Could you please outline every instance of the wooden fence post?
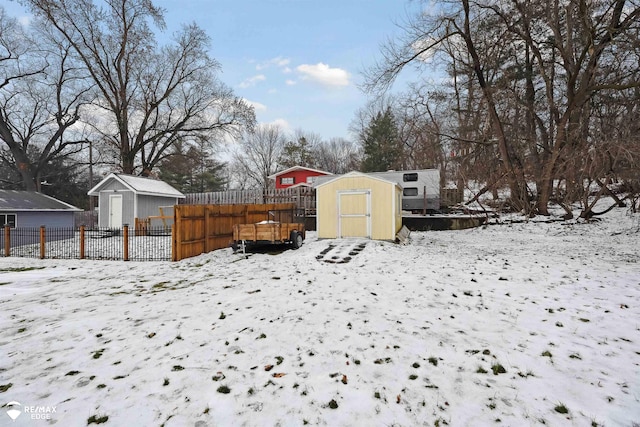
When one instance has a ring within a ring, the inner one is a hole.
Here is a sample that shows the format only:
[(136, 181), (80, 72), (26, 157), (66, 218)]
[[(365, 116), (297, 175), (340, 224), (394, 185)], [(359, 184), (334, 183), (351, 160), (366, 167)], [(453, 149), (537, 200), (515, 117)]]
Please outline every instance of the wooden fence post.
[(5, 244), (4, 247), (5, 257), (9, 257), (10, 255), (10, 246), (11, 248), (10, 241), (10, 228), (7, 224), (4, 228), (4, 240)]
[(129, 228), (127, 224), (126, 223), (123, 227), (123, 255), (124, 261), (129, 261), (129, 238), (128, 233), (129, 235)]
[(85, 257), (85, 226), (81, 225), (79, 229), (80, 233), (80, 259), (84, 259)]
[(209, 220), (210, 212), (209, 205), (204, 205), (204, 253), (208, 253), (210, 251), (209, 248)]
[(44, 259), (45, 257), (45, 253), (46, 235), (45, 226), (41, 226), (40, 229), (40, 259)]

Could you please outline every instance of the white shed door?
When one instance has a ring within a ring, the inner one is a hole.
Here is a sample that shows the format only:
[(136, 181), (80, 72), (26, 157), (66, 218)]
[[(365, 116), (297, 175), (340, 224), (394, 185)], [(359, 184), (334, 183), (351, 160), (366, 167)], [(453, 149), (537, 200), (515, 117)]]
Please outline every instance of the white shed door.
[(122, 228), (122, 195), (109, 195), (109, 228)]
[(338, 238), (351, 237), (360, 237), (371, 238), (371, 192), (368, 190), (342, 191), (338, 192)]

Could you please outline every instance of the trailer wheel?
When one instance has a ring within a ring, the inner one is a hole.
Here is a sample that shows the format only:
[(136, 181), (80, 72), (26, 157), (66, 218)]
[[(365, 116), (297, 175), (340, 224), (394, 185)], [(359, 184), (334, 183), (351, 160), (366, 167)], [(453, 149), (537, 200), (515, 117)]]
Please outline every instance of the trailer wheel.
[(293, 249), (297, 249), (301, 247), (303, 243), (303, 239), (302, 234), (294, 230), (294, 231), (291, 232), (290, 237), (291, 242), (292, 246)]

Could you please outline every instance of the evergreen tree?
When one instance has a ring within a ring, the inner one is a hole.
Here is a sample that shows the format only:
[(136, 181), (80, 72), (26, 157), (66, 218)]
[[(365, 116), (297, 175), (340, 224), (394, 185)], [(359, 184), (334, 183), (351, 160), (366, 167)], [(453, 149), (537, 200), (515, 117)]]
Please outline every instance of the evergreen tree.
[(226, 184), (226, 180), (224, 175), (226, 164), (217, 161), (202, 147), (191, 145), (187, 147), (182, 143), (177, 143), (174, 149), (174, 152), (161, 163), (160, 167), (159, 178), (168, 183), (183, 193), (194, 193), (218, 191), (222, 190)]
[(399, 169), (401, 158), (401, 148), (398, 135), (398, 130), (395, 118), (389, 106), (384, 112), (378, 112), (376, 116), (372, 118), (368, 126), (361, 132), (360, 139), (364, 153), (364, 157), (361, 166), (362, 172), (371, 172), (384, 171), (394, 169)]
[(314, 163), (313, 148), (306, 137), (302, 136), (295, 140), (286, 142), (283, 148), (283, 151), (278, 161), (279, 165), (284, 169), (295, 166), (314, 167)]

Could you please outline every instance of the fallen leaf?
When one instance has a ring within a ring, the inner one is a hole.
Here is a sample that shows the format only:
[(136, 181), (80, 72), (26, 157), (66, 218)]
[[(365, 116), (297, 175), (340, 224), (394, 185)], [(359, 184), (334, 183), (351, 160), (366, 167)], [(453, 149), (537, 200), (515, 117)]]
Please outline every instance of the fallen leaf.
[(401, 396), (399, 393), (397, 396), (397, 403), (399, 404), (401, 401)]
[(273, 367), (273, 365), (267, 365), (264, 367), (265, 371), (270, 371)]
[(347, 384), (347, 376), (345, 375), (343, 375), (342, 379), (342, 383), (345, 384)]
[(147, 335), (148, 338), (152, 338), (157, 334), (154, 332), (151, 333)]
[(271, 375), (275, 378), (280, 378), (286, 375), (285, 373), (275, 373)]

